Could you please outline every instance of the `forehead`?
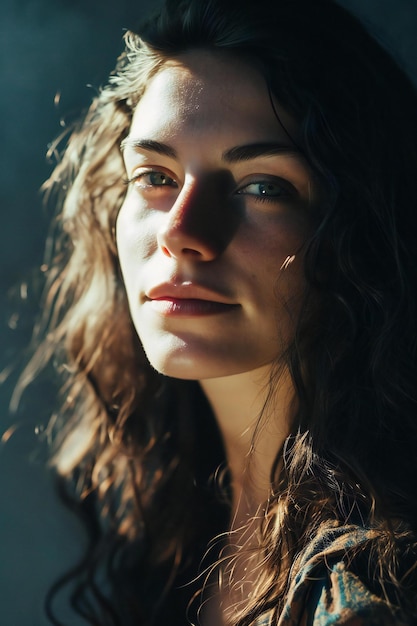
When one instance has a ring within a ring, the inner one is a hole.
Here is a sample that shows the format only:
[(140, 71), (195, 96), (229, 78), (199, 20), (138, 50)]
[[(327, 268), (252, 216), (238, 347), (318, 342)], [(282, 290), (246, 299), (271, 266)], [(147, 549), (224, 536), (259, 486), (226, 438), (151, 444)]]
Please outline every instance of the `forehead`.
[(262, 74), (249, 63), (227, 53), (202, 50), (195, 50), (183, 54), (176, 59), (168, 60), (150, 81), (136, 108), (133, 119), (131, 133), (149, 134), (162, 133), (171, 136), (185, 130), (193, 132), (203, 128), (214, 133), (218, 130), (223, 132), (227, 126), (232, 132), (250, 132), (252, 128), (257, 140), (261, 134), (266, 141), (270, 132), (283, 132), (282, 124), (293, 136), (296, 130), (292, 117), (275, 101), (273, 107), (267, 84)]

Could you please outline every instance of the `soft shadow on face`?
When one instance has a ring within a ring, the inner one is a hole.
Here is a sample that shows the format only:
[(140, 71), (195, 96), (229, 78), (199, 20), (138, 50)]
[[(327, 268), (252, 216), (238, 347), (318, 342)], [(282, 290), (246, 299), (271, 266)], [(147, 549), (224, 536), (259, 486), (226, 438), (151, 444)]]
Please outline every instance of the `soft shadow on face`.
[[(124, 157), (130, 186), (117, 220), (117, 242), (121, 266), (133, 321), (151, 364), (162, 373), (175, 377), (200, 380), (254, 370), (274, 361), (282, 351), (292, 334), (304, 285), (301, 250), (311, 230), (315, 188), (309, 166), (294, 145), (274, 112), (263, 77), (249, 65), (228, 55), (204, 51), (192, 51), (166, 64), (150, 82), (135, 111), (129, 135), (124, 144)], [(286, 127), (295, 132), (291, 118), (277, 104), (277, 110)]]
[[(232, 174), (226, 170), (210, 171), (201, 174), (198, 185), (192, 185), (187, 200), (183, 205), (183, 210), (178, 211), (173, 220), (166, 220), (166, 229), (162, 228), (159, 232), (157, 237), (160, 245), (172, 255), (178, 258), (186, 251), (185, 245), (187, 234), (191, 240), (198, 240), (201, 244), (191, 243), (187, 253), (196, 255), (203, 242), (214, 249), (214, 256), (217, 257), (223, 254), (234, 237), (238, 228), (244, 206), (243, 197), (234, 198), (234, 209), (230, 210), (231, 201), (229, 199), (235, 188), (235, 184)], [(195, 205), (199, 209), (194, 211), (186, 210), (189, 203)]]

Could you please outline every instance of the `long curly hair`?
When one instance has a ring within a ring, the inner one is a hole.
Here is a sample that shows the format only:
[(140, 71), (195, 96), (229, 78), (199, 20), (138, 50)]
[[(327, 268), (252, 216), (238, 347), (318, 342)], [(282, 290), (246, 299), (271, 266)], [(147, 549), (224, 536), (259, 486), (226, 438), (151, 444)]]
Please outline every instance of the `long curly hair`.
[[(126, 48), (108, 82), (94, 100), (83, 122), (72, 132), (62, 158), (44, 189), (58, 208), (48, 260), (45, 315), (37, 334), (43, 339), (21, 379), (20, 389), (51, 359), (62, 380), (62, 402), (51, 424), (56, 446), (54, 460), (61, 475), (74, 478), (83, 515), (89, 520), (92, 542), (84, 563), (72, 575), (79, 580), (72, 595), (75, 607), (91, 624), (184, 624), (187, 604), (199, 585), (182, 585), (195, 577), (210, 540), (228, 529), (228, 488), (223, 447), (212, 415), (197, 382), (171, 380), (156, 373), (148, 364), (130, 318), (115, 245), (115, 221), (125, 193), (120, 143), (127, 135), (134, 110), (149, 80), (169, 60), (194, 47), (224, 50), (248, 59), (264, 76), (271, 94), (296, 119), (300, 131), (297, 143), (321, 184), (322, 198), (304, 257), (306, 288), (295, 334), (280, 360), (290, 372), (297, 395), (297, 409), (291, 420), (291, 433), (278, 454), (271, 475), (271, 491), (260, 530), (257, 553), (263, 555), (257, 586), (245, 606), (236, 612), (236, 626), (251, 626), (258, 616), (272, 609), (277, 620), (304, 550), (319, 529), (357, 523), (374, 531), (371, 586), (384, 591), (390, 601), (416, 617), (414, 569), (406, 572), (398, 557), (404, 539), (413, 546), (417, 529), (417, 385), (417, 173), (417, 98), (414, 86), (389, 55), (350, 14), (331, 0), (167, 0), (165, 7), (136, 33), (125, 34)], [(100, 591), (96, 581), (105, 570), (109, 592)]]

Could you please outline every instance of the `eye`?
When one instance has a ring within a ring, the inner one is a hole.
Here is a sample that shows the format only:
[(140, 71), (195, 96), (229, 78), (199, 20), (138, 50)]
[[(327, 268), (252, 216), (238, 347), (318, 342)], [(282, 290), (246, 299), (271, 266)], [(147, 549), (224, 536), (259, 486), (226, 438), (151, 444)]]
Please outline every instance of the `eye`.
[(144, 189), (148, 189), (166, 187), (170, 187), (177, 188), (178, 186), (177, 182), (172, 178), (162, 171), (152, 170), (144, 170), (139, 172), (126, 181), (128, 185), (133, 183), (137, 187)]
[(261, 201), (276, 201), (294, 198), (296, 191), (289, 182), (278, 180), (258, 180), (260, 181), (251, 182), (238, 189), (236, 193), (240, 195), (245, 195), (252, 196)]

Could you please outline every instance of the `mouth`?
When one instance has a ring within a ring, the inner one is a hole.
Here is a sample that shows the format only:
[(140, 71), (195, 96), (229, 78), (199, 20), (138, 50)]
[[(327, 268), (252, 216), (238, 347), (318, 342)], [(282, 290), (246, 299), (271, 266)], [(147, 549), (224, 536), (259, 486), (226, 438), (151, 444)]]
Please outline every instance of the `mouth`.
[(146, 292), (144, 302), (149, 304), (152, 310), (164, 316), (180, 316), (190, 317), (219, 314), (232, 311), (240, 306), (221, 292), (207, 287), (189, 282), (183, 282), (179, 284), (166, 283), (152, 287)]
[(202, 299), (190, 298), (177, 298), (166, 296), (148, 300), (150, 307), (156, 312), (164, 316), (192, 317), (218, 314), (228, 312), (240, 307), (236, 304), (229, 304), (222, 302)]

